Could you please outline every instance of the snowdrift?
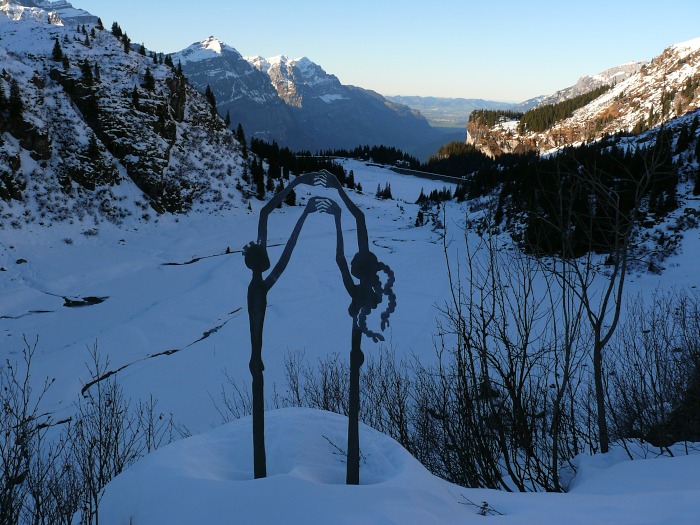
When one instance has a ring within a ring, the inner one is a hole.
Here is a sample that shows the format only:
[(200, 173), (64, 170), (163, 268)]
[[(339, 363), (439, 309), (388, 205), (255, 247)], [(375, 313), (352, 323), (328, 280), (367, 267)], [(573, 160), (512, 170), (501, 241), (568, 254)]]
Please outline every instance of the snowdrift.
[[(394, 440), (362, 424), (360, 430), (362, 460), (360, 486), (344, 486), (345, 473), (344, 450), (347, 430), (347, 418), (336, 414), (303, 408), (289, 408), (265, 413), (268, 478), (253, 480), (251, 417), (246, 417), (206, 433), (171, 444), (151, 454), (109, 483), (100, 510), (100, 523), (112, 525), (228, 524), (232, 523), (325, 525), (330, 524), (391, 524), (414, 525), (478, 523), (487, 518), (489, 524), (664, 524), (697, 524), (700, 511), (700, 455), (630, 460), (620, 448), (605, 456), (581, 457), (569, 494), (515, 493), (458, 487), (433, 476)], [(479, 515), (482, 502), (488, 502), (488, 516)]]

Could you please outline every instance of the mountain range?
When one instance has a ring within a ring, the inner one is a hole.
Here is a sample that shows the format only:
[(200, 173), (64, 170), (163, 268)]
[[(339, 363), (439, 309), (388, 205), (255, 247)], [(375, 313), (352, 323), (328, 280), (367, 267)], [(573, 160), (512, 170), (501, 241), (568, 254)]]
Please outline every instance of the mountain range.
[[(241, 123), (247, 135), (277, 142), (294, 150), (308, 150), (312, 151), (342, 148), (350, 149), (360, 145), (381, 145), (397, 147), (418, 157), (425, 158), (444, 142), (445, 132), (431, 127), (423, 115), (405, 105), (394, 102), (373, 91), (354, 86), (341, 84), (337, 77), (329, 73), (306, 57), (291, 59), (285, 56), (265, 58), (259, 56), (244, 57), (232, 47), (212, 36), (172, 55), (174, 63), (180, 63), (191, 83), (202, 92), (209, 86), (216, 98), (218, 111), (222, 116), (229, 115), (232, 126)], [(459, 132), (448, 137), (448, 141), (456, 136), (463, 140), (464, 132)]]

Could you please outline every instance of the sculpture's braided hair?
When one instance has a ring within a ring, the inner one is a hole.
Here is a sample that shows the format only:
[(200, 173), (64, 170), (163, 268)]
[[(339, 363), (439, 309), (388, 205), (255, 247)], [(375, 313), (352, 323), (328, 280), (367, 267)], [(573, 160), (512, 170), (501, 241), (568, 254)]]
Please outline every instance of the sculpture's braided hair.
[(393, 285), (395, 281), (394, 273), (389, 266), (381, 262), (379, 264), (379, 270), (383, 271), (387, 276), (387, 281), (384, 286), (382, 291), (388, 298), (388, 303), (387, 307), (381, 315), (381, 329), (383, 332), (389, 324), (389, 317), (394, 312), (396, 305), (396, 296), (393, 290)]
[[(396, 297), (393, 291), (393, 285), (395, 281), (394, 273), (389, 266), (377, 260), (375, 255), (371, 253), (363, 256), (358, 254), (355, 259), (362, 268), (354, 273), (362, 282), (357, 286), (357, 290), (349, 309), (350, 315), (355, 319), (360, 330), (375, 342), (384, 340), (383, 335), (368, 328), (366, 321), (367, 317), (382, 301), (385, 294), (388, 298), (388, 304), (381, 316), (381, 328), (382, 332), (389, 324), (389, 317), (394, 312), (396, 305)], [(387, 276), (386, 282), (383, 286), (378, 274), (382, 270)]]

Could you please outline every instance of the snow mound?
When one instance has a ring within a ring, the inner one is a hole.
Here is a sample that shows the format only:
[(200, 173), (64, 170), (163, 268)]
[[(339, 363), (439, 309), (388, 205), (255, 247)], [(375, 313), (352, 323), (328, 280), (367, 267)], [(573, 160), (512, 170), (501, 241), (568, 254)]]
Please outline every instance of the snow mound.
[(361, 486), (345, 486), (345, 461), (340, 449), (346, 448), (347, 418), (333, 413), (303, 408), (289, 408), (266, 413), (266, 443), (268, 478), (253, 480), (252, 421), (249, 417), (159, 449), (113, 480), (108, 486), (100, 507), (100, 523), (110, 525), (227, 524), (231, 523), (329, 525), (357, 524), (380, 525), (415, 525), (483, 523), (479, 508), (486, 504), (489, 525), (558, 525), (562, 524), (595, 525), (697, 525), (700, 512), (700, 453), (675, 457), (657, 457), (650, 451), (631, 462), (625, 451), (616, 447), (607, 455), (579, 456), (574, 461), (578, 471), (567, 494), (545, 493), (520, 493), (459, 487), (433, 476), (396, 441), (364, 425), (360, 424)]
[(266, 412), (266, 443), (268, 478), (253, 480), (252, 421), (249, 416), (205, 434), (192, 437), (158, 450), (112, 481), (108, 487), (100, 508), (100, 522), (107, 525), (129, 523), (139, 524), (246, 523), (344, 524), (371, 523), (418, 525), (461, 522), (470, 514), (451, 490), (452, 486), (433, 476), (394, 440), (364, 425), (360, 427), (361, 458), (361, 486), (345, 486), (345, 459), (338, 449), (346, 449), (347, 418), (332, 413), (308, 409), (294, 408)]

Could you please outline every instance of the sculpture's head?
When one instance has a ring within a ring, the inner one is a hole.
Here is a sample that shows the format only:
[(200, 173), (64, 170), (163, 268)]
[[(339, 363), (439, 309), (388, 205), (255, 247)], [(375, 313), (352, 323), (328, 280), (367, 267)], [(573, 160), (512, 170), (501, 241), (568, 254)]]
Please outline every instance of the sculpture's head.
[(253, 271), (262, 273), (270, 268), (270, 261), (266, 249), (261, 245), (255, 242), (251, 242), (243, 248), (243, 253), (246, 266)]
[(353, 276), (363, 281), (373, 280), (377, 278), (377, 274), (379, 270), (379, 261), (375, 254), (370, 251), (361, 251), (356, 254), (351, 261), (350, 270)]

